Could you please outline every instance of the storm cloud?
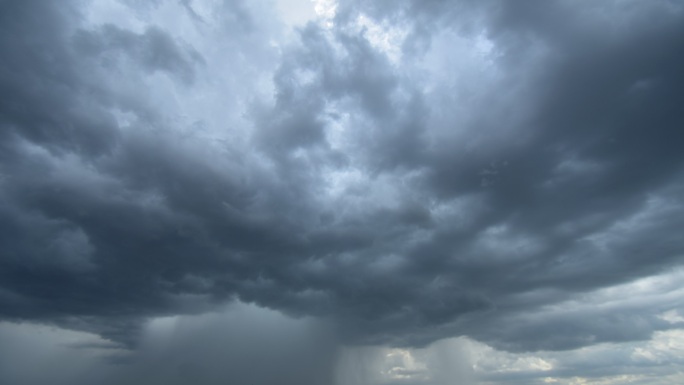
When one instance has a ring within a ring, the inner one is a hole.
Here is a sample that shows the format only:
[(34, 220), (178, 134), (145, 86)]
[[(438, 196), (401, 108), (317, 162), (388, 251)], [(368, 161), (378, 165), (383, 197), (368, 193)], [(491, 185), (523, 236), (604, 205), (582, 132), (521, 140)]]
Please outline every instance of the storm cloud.
[[(503, 354), (555, 354), (611, 344), (645, 344), (678, 333), (684, 321), (681, 269), (684, 262), (684, 113), (684, 5), (673, 1), (337, 1), (69, 1), (0, 1), (0, 321), (52, 326), (96, 336), (124, 351), (132, 370), (128, 381), (141, 381), (160, 349), (150, 341), (149, 322), (170, 317), (199, 317), (167, 338), (169, 352), (193, 351), (195, 344), (225, 333), (212, 314), (231, 305), (253, 318), (283, 317), (264, 327), (275, 335), (288, 335), (287, 322), (317, 325), (301, 341), (326, 340), (308, 349), (290, 341), (293, 363), (280, 350), (272, 353), (284, 367), (303, 367), (306, 360), (320, 358), (320, 371), (290, 383), (388, 383), (386, 378), (357, 380), (330, 374), (343, 349), (376, 345), (378, 354), (400, 357), (404, 349), (417, 349), (426, 359), (425, 367), (403, 360), (404, 383), (447, 384), (448, 369), (429, 379), (416, 374), (431, 367), (447, 368), (440, 347), (466, 337), (471, 349), (498, 349)], [(203, 384), (227, 378), (220, 365), (209, 363), (205, 371), (190, 359), (186, 373)], [(240, 344), (266, 350), (267, 343), (256, 336)], [(553, 375), (569, 377), (580, 374), (559, 364)], [(229, 353), (214, 342), (206, 356)], [(509, 375), (489, 373), (482, 380), (497, 382)], [(265, 384), (272, 380), (247, 374), (243, 378)], [(156, 381), (176, 382), (176, 371)], [(278, 13), (290, 6), (292, 13), (285, 19)]]

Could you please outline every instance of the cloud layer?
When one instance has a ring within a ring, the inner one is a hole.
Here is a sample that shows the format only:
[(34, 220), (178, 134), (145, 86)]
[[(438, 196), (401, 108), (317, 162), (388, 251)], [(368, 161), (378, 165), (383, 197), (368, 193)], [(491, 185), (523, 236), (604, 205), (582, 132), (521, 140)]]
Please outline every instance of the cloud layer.
[[(645, 341), (683, 325), (662, 315), (684, 313), (679, 277), (684, 248), (683, 156), (684, 130), (684, 7), (673, 1), (483, 1), (318, 1), (314, 12), (297, 11), (304, 3), (257, 1), (56, 2), (33, 0), (1, 2), (0, 9), (0, 308), (1, 320), (39, 322), (96, 334), (131, 347), (139, 343), (140, 325), (154, 317), (202, 313), (239, 299), (295, 317), (311, 317), (331, 325), (344, 344), (385, 344), (397, 347), (421, 347), (445, 338), (464, 336), (510, 352), (569, 350), (606, 342)], [(277, 12), (288, 7), (285, 20)]]

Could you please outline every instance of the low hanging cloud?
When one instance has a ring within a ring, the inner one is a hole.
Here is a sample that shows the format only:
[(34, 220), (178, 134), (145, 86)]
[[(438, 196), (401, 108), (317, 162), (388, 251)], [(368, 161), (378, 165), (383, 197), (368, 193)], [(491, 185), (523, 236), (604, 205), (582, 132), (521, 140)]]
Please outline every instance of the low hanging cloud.
[[(236, 301), (329, 325), (340, 344), (423, 348), (436, 341), (463, 336), (511, 353), (577, 349), (603, 343), (636, 343), (681, 328), (684, 303), (677, 286), (684, 248), (683, 155), (684, 49), (684, 7), (672, 1), (573, 2), (567, 1), (383, 1), (295, 2), (283, 18), (278, 14), (288, 1), (62, 1), (4, 1), (0, 6), (0, 286), (0, 320), (46, 324), (97, 335), (130, 348), (143, 344), (149, 319), (206, 313)], [(644, 281), (640, 297), (618, 291)]]

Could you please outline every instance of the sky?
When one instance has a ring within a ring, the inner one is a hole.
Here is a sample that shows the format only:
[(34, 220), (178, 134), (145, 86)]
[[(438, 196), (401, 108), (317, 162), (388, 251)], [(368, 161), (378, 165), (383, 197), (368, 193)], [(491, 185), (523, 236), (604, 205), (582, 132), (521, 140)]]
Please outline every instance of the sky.
[(163, 384), (341, 385), (680, 384), (684, 382), (684, 69), (684, 3), (674, 0), (152, 0), (0, 0), (0, 383), (8, 385)]

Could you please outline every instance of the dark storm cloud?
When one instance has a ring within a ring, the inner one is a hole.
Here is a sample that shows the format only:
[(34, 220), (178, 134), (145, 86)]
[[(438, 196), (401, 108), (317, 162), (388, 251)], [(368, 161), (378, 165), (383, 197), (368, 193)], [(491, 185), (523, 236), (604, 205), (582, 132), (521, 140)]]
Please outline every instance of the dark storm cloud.
[[(252, 79), (240, 79), (232, 93), (244, 96), (250, 130), (244, 142), (228, 141), (219, 149), (196, 136), (187, 136), (156, 97), (146, 94), (146, 78), (159, 72), (170, 75), (183, 95), (208, 95), (205, 89), (224, 80), (200, 74), (209, 61), (201, 50), (156, 26), (135, 33), (115, 24), (81, 28), (79, 10), (45, 1), (2, 2), (0, 57), (1, 106), (0, 317), (52, 322), (133, 344), (135, 325), (150, 316), (203, 311), (234, 297), (294, 315), (315, 315), (337, 324), (346, 341), (416, 345), (463, 333), (508, 350), (567, 349), (594, 343), (648, 338), (653, 331), (673, 327), (656, 316), (682, 303), (614, 310), (620, 317), (601, 309), (551, 314), (544, 309), (590, 291), (653, 275), (681, 265), (684, 243), (677, 230), (682, 228), (682, 151), (684, 119), (677, 109), (684, 101), (684, 10), (665, 1), (592, 4), (588, 2), (486, 2), (475, 7), (438, 1), (365, 4), (343, 1), (333, 27), (312, 23), (298, 31), (298, 41), (285, 49), (273, 77), (274, 100), (266, 100), (237, 88), (251, 89)], [(360, 11), (409, 29), (399, 64), (375, 46), (368, 30), (353, 25)], [(480, 37), (493, 47), (479, 70), (457, 66), (470, 59), (458, 41)], [(220, 8), (251, 27), (230, 30), (233, 35), (253, 40), (258, 22), (242, 4)], [(238, 71), (249, 51), (227, 53), (225, 65)], [(427, 57), (425, 66), (446, 62), (431, 75), (417, 63)], [(226, 133), (239, 124), (230, 121), (216, 131)]]
[[(474, 114), (492, 115), (496, 118), (476, 117), (473, 127), (486, 138), (473, 149), (472, 143), (452, 141), (434, 144), (434, 151), (412, 165), (417, 170), (428, 170), (423, 181), (433, 189), (425, 194), (445, 200), (474, 193), (484, 201), (488, 209), (471, 215), (464, 229), (437, 228), (430, 241), (411, 249), (413, 273), (429, 268), (434, 275), (447, 276), (469, 289), (506, 304), (508, 295), (549, 288), (567, 292), (580, 292), (661, 271), (681, 262), (682, 243), (674, 230), (680, 227), (681, 156), (676, 143), (682, 143), (682, 119), (675, 106), (683, 100), (681, 69), (684, 60), (680, 9), (673, 10), (670, 3), (633, 3), (616, 16), (616, 9), (604, 5), (574, 4), (567, 2), (503, 2), (491, 7), (490, 23), (472, 34), (485, 33), (501, 51), (497, 64), (509, 73), (505, 82), (518, 83), (532, 79), (523, 102), (503, 96), (500, 88), (493, 88), (483, 103), (495, 106), (504, 102), (504, 112), (479, 106)], [(418, 15), (426, 13), (461, 30), (467, 22), (452, 21), (455, 15), (441, 9), (455, 9), (445, 2), (427, 2), (424, 6), (412, 5)], [(549, 322), (549, 334), (530, 327), (546, 349), (571, 347), (550, 338), (556, 322)], [(508, 119), (506, 113), (533, 105), (530, 116), (521, 122)], [(625, 325), (624, 338), (648, 337), (652, 326), (636, 332)], [(620, 340), (608, 332), (587, 333), (588, 339)], [(592, 329), (591, 320), (565, 320), (576, 327)], [(533, 348), (534, 335), (520, 338), (523, 348)], [(641, 15), (657, 16), (661, 21), (656, 27)], [(502, 245), (494, 249), (486, 243), (497, 238)], [(639, 214), (651, 217), (637, 225)], [(592, 241), (605, 234), (607, 243)], [(419, 258), (433, 256), (433, 265)], [(488, 328), (480, 338), (487, 341)], [(507, 339), (521, 334), (511, 332)]]
[[(96, 331), (114, 337), (120, 333), (109, 329), (119, 329), (144, 314), (149, 306), (158, 310), (170, 301), (154, 287), (162, 283), (146, 281), (149, 277), (133, 264), (147, 265), (143, 257), (157, 241), (171, 247), (173, 239), (160, 240), (157, 234), (166, 214), (159, 211), (146, 221), (135, 219), (155, 210), (144, 203), (134, 190), (125, 186), (125, 181), (104, 170), (112, 158), (116, 158), (115, 148), (126, 144), (111, 113), (106, 109), (114, 96), (83, 71), (89, 69), (87, 59), (78, 55), (84, 43), (93, 49), (98, 49), (97, 36), (74, 30), (77, 15), (67, 2), (59, 7), (49, 2), (3, 2), (3, 43), (2, 116), (3, 136), (2, 271), (3, 315), (12, 319), (57, 319), (67, 324), (81, 326), (95, 325)], [(160, 31), (150, 30), (140, 37), (104, 26), (102, 48), (122, 49), (136, 59), (144, 69), (180, 70), (185, 80), (192, 74), (189, 62), (183, 61), (175, 44)], [(148, 287), (151, 296), (142, 295), (136, 282)], [(114, 317), (104, 322), (96, 317)], [(118, 256), (107, 262), (107, 254)]]

